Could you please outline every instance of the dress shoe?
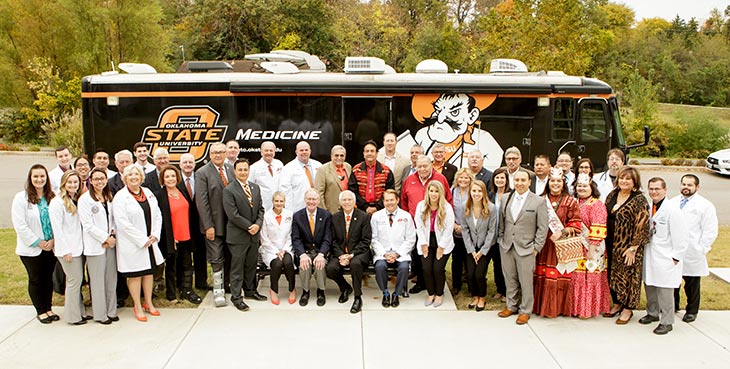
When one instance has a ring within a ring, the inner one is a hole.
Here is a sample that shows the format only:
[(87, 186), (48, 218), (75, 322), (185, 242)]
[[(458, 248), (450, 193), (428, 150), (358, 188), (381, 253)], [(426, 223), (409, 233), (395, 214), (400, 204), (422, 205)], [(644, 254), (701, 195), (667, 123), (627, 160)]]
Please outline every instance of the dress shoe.
[(390, 303), (391, 298), (390, 294), (386, 292), (383, 293), (382, 303), (381, 303), (384, 308), (386, 308), (390, 307), (391, 303), (391, 301)]
[(502, 318), (506, 318), (511, 316), (515, 314), (515, 312), (510, 310), (506, 308), (504, 309), (498, 313), (498, 316)]
[(42, 323), (43, 324), (49, 324), (53, 322), (53, 319), (49, 316), (44, 317), (46, 318), (41, 318), (39, 314), (37, 317), (38, 321)]
[(518, 318), (516, 320), (516, 324), (520, 325), (524, 325), (525, 324), (529, 321), (530, 317), (530, 315), (528, 314), (518, 314)]
[(430, 297), (426, 299), (424, 303), (424, 306), (429, 307), (427, 306), (431, 306), (434, 302), (434, 299), (431, 299)]
[(290, 304), (294, 304), (296, 301), (296, 295), (295, 291), (291, 291), (288, 298), (288, 303)]
[(690, 323), (695, 321), (696, 319), (696, 314), (686, 313), (685, 313), (682, 319), (683, 322)]
[(83, 325), (87, 323), (87, 320), (83, 320), (83, 319), (81, 320), (70, 324), (78, 326), (79, 325)]
[(53, 321), (59, 321), (60, 319), (60, 318), (57, 314), (53, 313), (52, 314), (48, 314), (48, 317)]
[(320, 289), (318, 289), (317, 292), (317, 306), (324, 306), (326, 302), (325, 291)]
[(418, 285), (415, 285), (411, 288), (410, 288), (408, 292), (412, 294), (417, 294), (426, 289), (422, 286)]
[(658, 335), (664, 335), (670, 332), (673, 328), (671, 324), (666, 325), (662, 324), (659, 324), (652, 332)]
[(629, 316), (626, 320), (620, 318), (622, 317), (617, 318), (616, 323), (618, 325), (626, 325), (630, 321), (633, 316), (633, 311), (631, 311)]
[(245, 293), (244, 298), (259, 301), (267, 301), (267, 297), (264, 296), (260, 294), (256, 291), (255, 291), (252, 293), (246, 294)]
[(353, 304), (350, 310), (350, 313), (355, 314), (361, 311), (362, 307), (362, 300), (360, 296), (355, 296)]
[(437, 308), (441, 306), (443, 302), (443, 297), (441, 296), (437, 296), (434, 300), (433, 304), (434, 308)]
[(349, 287), (342, 291), (340, 296), (338, 300), (339, 303), (344, 303), (348, 301), (349, 297), (349, 295), (354, 291)]
[(103, 325), (109, 325), (113, 322), (112, 321), (111, 319), (107, 319), (102, 321), (96, 321), (99, 323)]
[(648, 314), (638, 320), (639, 323), (644, 325), (649, 324), (653, 322), (656, 322), (660, 320), (658, 317), (652, 316)]
[(147, 318), (143, 312), (141, 315), (137, 312), (136, 307), (133, 307), (133, 311), (136, 319), (141, 322), (147, 322), (148, 319)]
[(476, 307), (476, 303), (472, 302), (473, 303), (469, 303), (467, 306), (468, 309), (474, 309)]
[(82, 316), (82, 320), (86, 321), (93, 320), (93, 316), (87, 315), (86, 316)]
[(148, 313), (153, 316), (160, 316), (160, 313), (158, 309), (152, 310), (146, 303), (142, 303), (142, 307), (145, 312)]
[(397, 294), (393, 294), (390, 301), (390, 307), (395, 308), (397, 308), (399, 305), (399, 297)]
[(300, 306), (307, 306), (309, 298), (309, 291), (303, 291), (299, 301)]
[(240, 311), (247, 311), (249, 310), (249, 306), (242, 300), (232, 300), (233, 305)]
[(280, 301), (278, 297), (278, 294), (274, 292), (274, 291), (270, 289), (269, 294), (270, 292), (271, 303), (274, 305), (279, 305), (280, 303)]
[(119, 321), (119, 317), (117, 316), (113, 316), (115, 317), (109, 317), (107, 318), (113, 322), (115, 322)]
[(484, 310), (485, 310), (485, 306), (484, 305), (482, 306), (476, 305), (475, 310), (476, 312), (480, 312)]
[(181, 297), (186, 300), (192, 303), (197, 305), (201, 303), (202, 299), (192, 290), (186, 290), (182, 292), (181, 293)]

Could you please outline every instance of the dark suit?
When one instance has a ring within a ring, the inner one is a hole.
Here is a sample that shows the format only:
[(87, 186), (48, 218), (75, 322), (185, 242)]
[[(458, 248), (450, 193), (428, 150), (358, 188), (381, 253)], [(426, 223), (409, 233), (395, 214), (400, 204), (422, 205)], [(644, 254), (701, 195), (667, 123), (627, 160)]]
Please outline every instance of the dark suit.
[(108, 185), (110, 190), (112, 194), (112, 196), (116, 195), (117, 192), (122, 189), (125, 185), (122, 180), (122, 173), (118, 173), (117, 175), (108, 180)]
[[(403, 169), (401, 177), (401, 188), (402, 190), (402, 186), (405, 182), (407, 177), (416, 172), (415, 169), (415, 167), (413, 167), (409, 164), (408, 166)], [(413, 169), (413, 172), (411, 172), (411, 169)], [(400, 192), (399, 195), (400, 197)]]
[(481, 170), (475, 175), (474, 178), (483, 182), (488, 191), (488, 195), (491, 197), (490, 189), (491, 187), (490, 183), (492, 178), (493, 172), (485, 168), (481, 168)]
[[(307, 254), (312, 260), (320, 253), (326, 258), (329, 252), (332, 241), (331, 221), (332, 215), (327, 211), (320, 208), (316, 208), (315, 221), (315, 228), (314, 235), (312, 235), (309, 224), (307, 207), (306, 207), (294, 213), (293, 217), (292, 232), (292, 245), (296, 259), (295, 263), (299, 263), (299, 259), (303, 254)], [(301, 270), (299, 272), (303, 290), (307, 293), (309, 290), (310, 278), (315, 267), (312, 265), (307, 271)], [(318, 289), (324, 290), (325, 286), (325, 269), (319, 271), (315, 270), (314, 273), (317, 280)]]
[(142, 186), (146, 187), (152, 191), (153, 193), (157, 193), (162, 187), (160, 184), (157, 170), (156, 169), (149, 172), (145, 175), (145, 178), (143, 183)]
[[(192, 202), (189, 204), (192, 208), (192, 216), (190, 219), (191, 227), (195, 228), (194, 232), (191, 235), (193, 242), (192, 246), (195, 287), (206, 291), (208, 287), (207, 283), (208, 273), (206, 254), (206, 248), (205, 237), (200, 231), (200, 219), (195, 200), (195, 194), (193, 190)], [(182, 180), (178, 185), (178, 189), (185, 192), (187, 195), (187, 189), (185, 186), (185, 179), (187, 178), (183, 173)], [(180, 260), (178, 257), (178, 272), (177, 277), (180, 282), (182, 279), (182, 273), (180, 267)], [(190, 178), (195, 178), (194, 172)]]
[(165, 267), (166, 295), (169, 301), (177, 298), (177, 288), (181, 287), (183, 291), (188, 289), (192, 289), (192, 274), (193, 274), (191, 253), (192, 253), (195, 235), (199, 234), (198, 217), (193, 201), (188, 194), (184, 186), (178, 183), (177, 187), (183, 197), (188, 203), (188, 216), (190, 239), (183, 241), (179, 240), (176, 250), (173, 231), (172, 218), (167, 188), (162, 188), (154, 193), (158, 200), (158, 204), (163, 218), (162, 229), (159, 245), (161, 251), (166, 258)]
[[(262, 204), (261, 193), (259, 186), (249, 181), (248, 185), (251, 193), (251, 199), (249, 200), (239, 180), (233, 180), (223, 191), (223, 207), (227, 216), (226, 242), (231, 253), (231, 301), (242, 300), (241, 292), (243, 287), (246, 295), (254, 294), (256, 289), (256, 266), (260, 234), (260, 230), (263, 223), (264, 209)], [(254, 224), (258, 225), (259, 231), (252, 236), (248, 230)]]
[(353, 209), (350, 222), (349, 233), (346, 228), (346, 221), (344, 211), (339, 211), (332, 216), (332, 257), (329, 261), (326, 268), (328, 277), (334, 280), (338, 284), (341, 293), (350, 287), (344, 278), (343, 273), (343, 268), (340, 264), (338, 259), (341, 255), (348, 254), (354, 255), (350, 262), (350, 268), (353, 284), (354, 296), (362, 296), (361, 288), (362, 284), (363, 272), (369, 264), (371, 259), (370, 247), (372, 235), (369, 215), (360, 209)]
[[(218, 171), (213, 163), (211, 161), (196, 171), (195, 179), (195, 198), (196, 204), (200, 217), (201, 233), (205, 234), (206, 229), (213, 227), (215, 228), (215, 239), (211, 241), (206, 238), (207, 254), (208, 260), (211, 264), (214, 272), (219, 270), (224, 261), (225, 238), (226, 216), (223, 206), (223, 191), (224, 187)], [(229, 183), (235, 180), (235, 175), (232, 167), (228, 164), (224, 164), (225, 169)]]
[(453, 187), (453, 183), (455, 175), (458, 169), (457, 167), (450, 163), (446, 162), (443, 167), (440, 173), (446, 177), (447, 182), (451, 188), (452, 185)]

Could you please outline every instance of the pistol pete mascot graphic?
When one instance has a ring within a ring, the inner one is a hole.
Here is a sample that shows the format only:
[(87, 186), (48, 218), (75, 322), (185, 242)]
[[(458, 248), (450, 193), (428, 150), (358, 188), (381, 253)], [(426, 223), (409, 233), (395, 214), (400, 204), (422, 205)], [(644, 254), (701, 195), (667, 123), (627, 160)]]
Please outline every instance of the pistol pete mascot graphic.
[(415, 94), (412, 100), (412, 113), (415, 119), (424, 125), (413, 137), (409, 131), (405, 131), (399, 136), (397, 150), (407, 156), (412, 146), (417, 144), (424, 148), (425, 153), (430, 156), (431, 149), (437, 143), (443, 144), (446, 149), (445, 160), (459, 168), (468, 166), (466, 157), (469, 152), (479, 150), (484, 156), (484, 166), (492, 171), (501, 165), (503, 150), (490, 133), (480, 128), (481, 123), (479, 119), (480, 112), (492, 104), (496, 100), (496, 95), (488, 94), (443, 94)]

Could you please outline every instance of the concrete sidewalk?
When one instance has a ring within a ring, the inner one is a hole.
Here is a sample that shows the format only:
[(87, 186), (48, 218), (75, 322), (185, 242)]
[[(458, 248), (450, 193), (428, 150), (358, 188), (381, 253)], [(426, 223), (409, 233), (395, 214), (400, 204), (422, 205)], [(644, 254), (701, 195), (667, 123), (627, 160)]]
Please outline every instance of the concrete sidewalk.
[[(106, 327), (91, 321), (83, 326), (71, 326), (60, 321), (46, 326), (36, 321), (33, 308), (29, 306), (0, 306), (0, 367), (7, 369), (24, 368), (135, 368), (330, 368), (345, 369), (488, 367), (583, 368), (727, 368), (730, 361), (730, 311), (702, 311), (694, 324), (682, 323), (679, 315), (673, 331), (665, 337), (651, 334), (654, 325), (644, 326), (637, 323), (639, 311), (628, 326), (616, 326), (613, 319), (596, 318), (584, 321), (570, 318), (546, 319), (533, 317), (526, 326), (516, 326), (513, 318), (499, 319), (495, 311), (475, 312), (423, 308), (419, 310), (391, 309), (367, 309), (357, 315), (348, 313), (349, 305), (328, 301), (329, 309), (256, 309), (243, 313), (231, 308), (161, 309), (161, 317), (150, 317), (147, 323), (136, 322), (131, 308), (120, 309), (120, 321)], [(62, 316), (63, 308), (53, 308)]]

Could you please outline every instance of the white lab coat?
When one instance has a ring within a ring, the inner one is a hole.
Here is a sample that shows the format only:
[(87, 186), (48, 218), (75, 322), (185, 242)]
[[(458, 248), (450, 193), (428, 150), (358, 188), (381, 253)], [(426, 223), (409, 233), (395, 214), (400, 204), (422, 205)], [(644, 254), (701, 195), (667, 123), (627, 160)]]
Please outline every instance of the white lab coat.
[(78, 215), (78, 211), (74, 214), (69, 213), (64, 206), (63, 201), (60, 196), (56, 196), (51, 202), (49, 206), (49, 214), (54, 235), (54, 254), (58, 257), (62, 257), (70, 253), (72, 257), (78, 257), (82, 255), (83, 251), (82, 230), (80, 221)]
[[(284, 166), (280, 179), (279, 189), (286, 195), (286, 209), (295, 212), (305, 207), (305, 194), (311, 187), (302, 163), (296, 158)], [(322, 164), (314, 159), (309, 159), (309, 163), (311, 170), (311, 176), (313, 182), (317, 172)]]
[(279, 190), (280, 180), (283, 168), (283, 163), (277, 159), (272, 159), (272, 170), (273, 176), (269, 173), (268, 166), (269, 164), (262, 159), (252, 164), (250, 168), (250, 172), (249, 181), (258, 185), (261, 191), (262, 203), (266, 212), (270, 212), (273, 207), (272, 199), (273, 193)]
[[(712, 244), (718, 236), (718, 222), (715, 206), (708, 200), (697, 193), (691, 197), (682, 210), (687, 227), (688, 235), (688, 248), (685, 257), (682, 276), (705, 276), (709, 275), (709, 270), (707, 262), (706, 255), (711, 249)], [(679, 204), (681, 200), (682, 196), (680, 195), (672, 199)]]
[(57, 164), (57, 166), (48, 172), (48, 179), (50, 182), (52, 191), (57, 195), (60, 188), (60, 184), (62, 176), (64, 172)]
[[(666, 199), (656, 213), (650, 220), (651, 237), (650, 242), (645, 248), (644, 265), (644, 281), (645, 285), (664, 288), (676, 288), (680, 286), (682, 279), (683, 260), (688, 247), (688, 235), (686, 221), (677, 201)], [(672, 259), (680, 260), (676, 266)]]
[[(450, 254), (454, 247), (453, 232), (455, 217), (452, 207), (447, 202), (446, 207), (446, 215), (443, 229), (440, 228), (437, 220), (434, 228), (438, 246), (444, 249), (443, 255)], [(430, 245), (430, 213), (424, 222), (421, 215), (426, 202), (422, 201), (417, 204), (414, 218), (418, 242), (416, 246), (418, 254), (422, 256), (422, 245)]]
[(600, 193), (600, 198), (601, 202), (605, 203), (606, 198), (609, 193), (614, 189), (614, 184), (607, 170), (606, 172), (597, 173), (593, 175), (593, 180), (597, 185), (598, 189)]
[(393, 216), (393, 225), (390, 227), (388, 212), (385, 208), (374, 213), (370, 220), (372, 232), (372, 246), (374, 254), (373, 262), (384, 259), (384, 255), (389, 252), (395, 252), (399, 255), (397, 262), (411, 261), (410, 253), (416, 241), (416, 231), (414, 223), (409, 212), (399, 208), (398, 207)]
[(44, 236), (40, 219), (40, 215), (37, 204), (32, 204), (28, 202), (27, 196), (25, 191), (21, 191), (15, 195), (12, 203), (11, 212), (12, 223), (16, 234), (16, 254), (20, 256), (34, 257), (40, 255), (43, 250), (36, 245), (32, 246), (36, 242), (44, 239)]
[(262, 259), (267, 266), (270, 267), (270, 262), (277, 258), (278, 251), (284, 250), (293, 257), (293, 252), (291, 236), (293, 217), (293, 212), (287, 209), (282, 209), (281, 217), (281, 225), (276, 220), (276, 215), (273, 210), (265, 212), (261, 231), (260, 235), (261, 245), (259, 249)]
[(86, 191), (79, 199), (78, 204), (79, 217), (82, 225), (83, 233), (84, 255), (89, 256), (95, 256), (104, 255), (107, 250), (102, 247), (102, 243), (106, 241), (113, 229), (113, 212), (112, 202), (107, 202), (108, 214), (104, 209), (102, 203), (93, 199), (90, 194), (90, 191)]
[[(151, 269), (149, 251), (144, 246), (150, 235), (154, 236), (159, 239), (161, 231), (162, 218), (157, 200), (149, 189), (142, 187), (149, 204), (151, 212), (151, 232), (147, 234), (143, 210), (125, 186), (114, 196), (114, 221), (116, 229), (117, 244), (116, 248), (118, 271), (125, 273)], [(161, 265), (165, 261), (156, 241), (152, 246), (156, 265)]]

